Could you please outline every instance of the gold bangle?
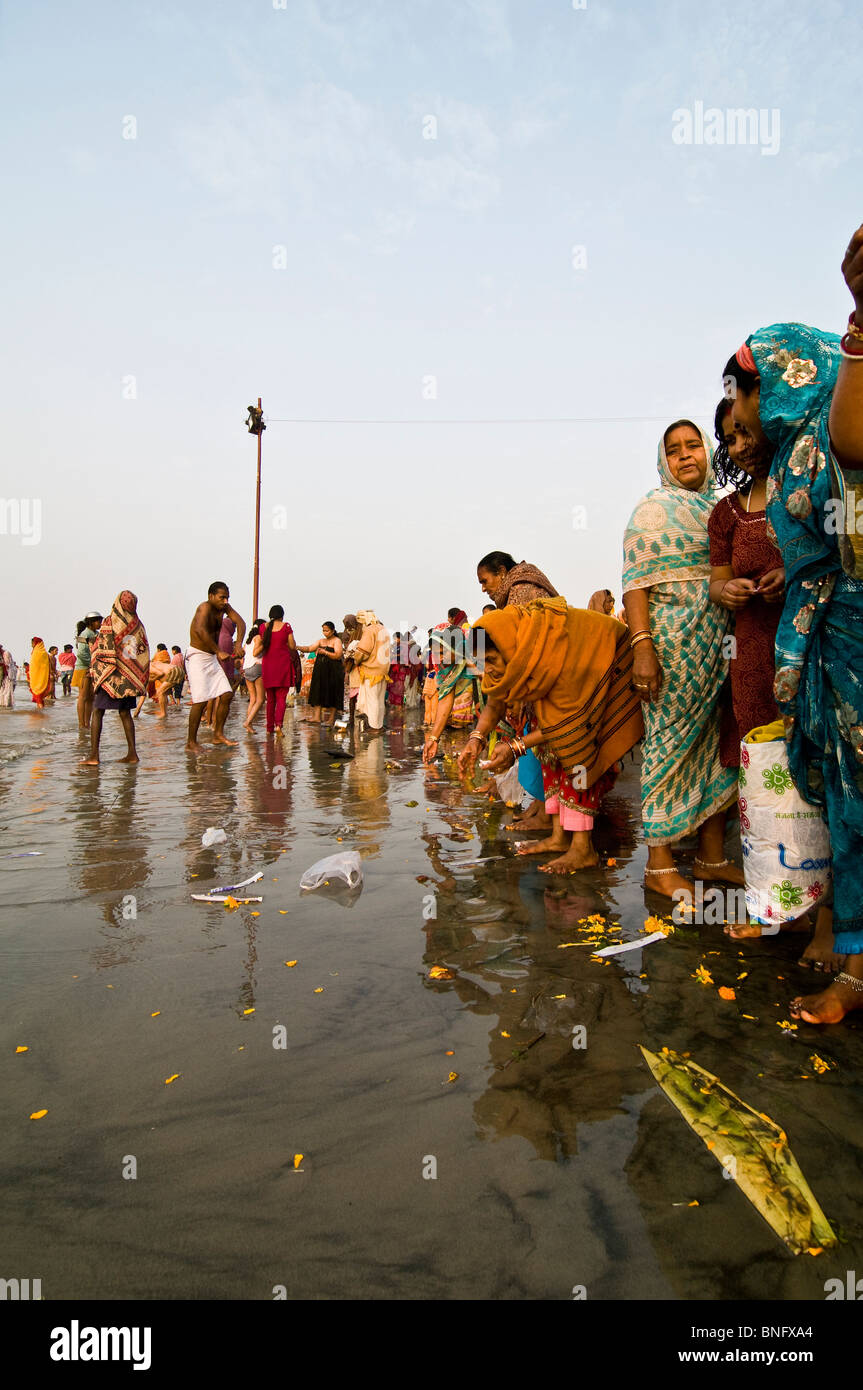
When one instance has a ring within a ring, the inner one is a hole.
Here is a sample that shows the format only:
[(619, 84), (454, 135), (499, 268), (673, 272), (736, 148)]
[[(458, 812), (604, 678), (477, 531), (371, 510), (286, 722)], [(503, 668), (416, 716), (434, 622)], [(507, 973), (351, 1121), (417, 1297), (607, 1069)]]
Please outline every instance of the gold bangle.
[(636, 636), (630, 643), (630, 649), (633, 650), (635, 645), (644, 640), (653, 640), (650, 632), (644, 632)]

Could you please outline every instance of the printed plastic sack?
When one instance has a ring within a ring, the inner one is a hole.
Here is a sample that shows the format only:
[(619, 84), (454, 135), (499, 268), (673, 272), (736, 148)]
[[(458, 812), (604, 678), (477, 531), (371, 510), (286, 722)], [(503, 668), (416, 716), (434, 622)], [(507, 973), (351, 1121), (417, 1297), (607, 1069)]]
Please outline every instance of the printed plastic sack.
[(739, 777), (739, 803), (747, 911), (753, 921), (778, 930), (780, 924), (797, 918), (826, 899), (832, 882), (831, 853), (828, 830), (818, 808), (805, 801), (796, 790), (791, 777), (781, 721), (751, 731), (741, 742), (741, 765)]
[(360, 886), (364, 882), (360, 854), (355, 851), (338, 853), (318, 861), (305, 871), (300, 880), (300, 888), (304, 890), (313, 890), (323, 885), (342, 882), (352, 889)]

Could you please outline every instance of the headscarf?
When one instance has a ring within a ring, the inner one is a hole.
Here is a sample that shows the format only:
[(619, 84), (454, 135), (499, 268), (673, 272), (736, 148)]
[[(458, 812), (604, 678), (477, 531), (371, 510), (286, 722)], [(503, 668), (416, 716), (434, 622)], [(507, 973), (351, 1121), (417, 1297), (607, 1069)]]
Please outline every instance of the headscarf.
[(364, 626), (377, 624), (379, 621), (373, 610), (358, 610), (357, 616), (358, 622)]
[(562, 596), (508, 607), (480, 618), (473, 626), (486, 629), (507, 665), (499, 681), (485, 675), (482, 684), (483, 693), (512, 707), (531, 702), (551, 750), (567, 770), (582, 766), (586, 771), (586, 788), (590, 787), (640, 740), (644, 731), (641, 703), (631, 684), (633, 658), (629, 630), (612, 617), (569, 607)]
[(150, 658), (146, 632), (137, 614), (137, 596), (125, 589), (114, 600), (110, 614), (103, 621), (92, 649), (90, 672), (94, 690), (102, 689), (110, 698), (121, 699), (135, 697), (147, 693)]
[(707, 464), (705, 478), (697, 491), (689, 491), (673, 475), (666, 456), (664, 433), (658, 445), (657, 465), (661, 486), (650, 490), (637, 504), (627, 525), (624, 540), (623, 592), (663, 584), (710, 578), (708, 521), (718, 499), (713, 468), (713, 445), (705, 431), (696, 426), (705, 449)]
[[(545, 574), (535, 565), (525, 562), (519, 562), (506, 573), (494, 594), (490, 596), (498, 608), (502, 609), (509, 603), (523, 603), (544, 597), (554, 598), (559, 595)], [(510, 596), (513, 590), (522, 586), (529, 586), (531, 592)]]
[(603, 613), (603, 615), (606, 611), (606, 603), (611, 595), (608, 589), (593, 592), (587, 606), (588, 611)]
[(841, 476), (828, 467), (831, 451), (828, 426), (829, 412), (841, 358), (839, 337), (804, 325), (782, 323), (758, 330), (747, 340), (760, 380), (759, 416), (765, 433), (776, 449), (767, 484), (767, 516), (782, 551), (787, 586), (795, 579), (838, 571), (842, 563), (836, 529), (825, 531), (825, 506), (841, 489)]

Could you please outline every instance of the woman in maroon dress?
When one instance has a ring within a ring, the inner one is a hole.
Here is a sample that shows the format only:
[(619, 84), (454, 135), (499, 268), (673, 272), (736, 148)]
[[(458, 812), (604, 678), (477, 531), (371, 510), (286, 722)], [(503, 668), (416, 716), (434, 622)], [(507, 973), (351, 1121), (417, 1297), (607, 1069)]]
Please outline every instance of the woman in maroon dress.
[(734, 639), (737, 646), (730, 663), (732, 701), (737, 730), (737, 739), (723, 747), (721, 759), (724, 766), (740, 766), (740, 739), (753, 729), (779, 718), (773, 687), (775, 672), (775, 638), (784, 599), (784, 571), (781, 554), (768, 527), (766, 512), (768, 469), (749, 461), (735, 435), (730, 402), (723, 399), (716, 411), (716, 431), (721, 445), (714, 458), (714, 469), (721, 484), (733, 483), (735, 491), (719, 500), (708, 522), (711, 567), (710, 600), (735, 613)]
[(266, 729), (268, 733), (281, 733), (288, 692), (294, 683), (295, 671), (293, 654), (297, 649), (291, 626), (284, 622), (284, 608), (280, 605), (274, 605), (269, 611), (269, 621), (255, 640), (254, 654), (261, 656), (263, 686), (266, 693)]

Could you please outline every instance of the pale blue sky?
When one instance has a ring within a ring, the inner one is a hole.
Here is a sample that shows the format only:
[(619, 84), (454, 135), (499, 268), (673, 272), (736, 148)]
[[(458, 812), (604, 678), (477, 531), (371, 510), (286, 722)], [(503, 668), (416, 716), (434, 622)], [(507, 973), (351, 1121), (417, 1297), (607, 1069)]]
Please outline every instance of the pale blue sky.
[[(619, 598), (621, 532), (634, 502), (653, 482), (660, 423), (686, 414), (709, 426), (725, 358), (759, 324), (795, 318), (837, 331), (851, 308), (838, 266), (863, 213), (858, 103), (862, 55), (857, 3), (592, 0), (580, 11), (568, 0), (302, 0), (217, 3), (63, 4), (5, 6), (0, 33), (4, 187), (4, 496), (42, 500), (41, 543), (0, 534), (0, 579), (6, 600), (0, 639), (22, 661), (33, 631), (62, 645), (87, 607), (108, 605), (119, 588), (135, 589), (151, 641), (186, 642), (189, 618), (212, 578), (227, 578), (238, 610), (250, 616), (255, 441), (244, 430), (245, 407), (260, 394), (270, 417), (422, 418), (643, 417), (633, 422), (582, 425), (348, 426), (272, 424), (264, 436), (262, 608), (281, 601), (301, 641), (315, 638), (320, 620), (372, 605), (390, 626), (437, 621), (453, 603), (480, 612), (475, 560), (498, 546), (539, 564), (573, 603), (608, 585)], [(780, 110), (780, 150), (673, 143), (672, 112), (695, 105)], [(288, 532), (271, 525), (278, 506), (292, 515)], [(573, 530), (573, 506), (586, 507), (587, 529)], [(572, 246), (586, 247), (587, 268), (573, 269)], [(437, 399), (423, 399), (423, 378), (437, 377)], [(138, 122), (135, 140), (122, 138), (125, 116)], [(437, 139), (423, 139), (425, 117), (435, 116)], [(276, 247), (284, 245), (287, 269), (273, 268)], [(138, 397), (122, 397), (130, 375)]]

